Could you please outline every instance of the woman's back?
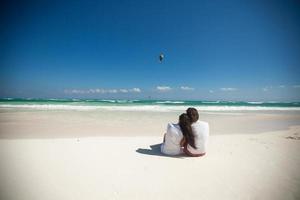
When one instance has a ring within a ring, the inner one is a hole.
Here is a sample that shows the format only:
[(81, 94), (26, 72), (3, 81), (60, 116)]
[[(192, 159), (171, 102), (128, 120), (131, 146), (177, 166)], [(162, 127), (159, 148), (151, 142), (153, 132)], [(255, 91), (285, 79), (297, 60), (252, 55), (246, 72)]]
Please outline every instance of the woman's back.
[(183, 138), (183, 135), (181, 130), (178, 124), (175, 124), (169, 123), (167, 127), (167, 130), (165, 136), (164, 142), (161, 147), (162, 154), (163, 153), (169, 155), (177, 155), (182, 153), (182, 149), (181, 148), (180, 143)]

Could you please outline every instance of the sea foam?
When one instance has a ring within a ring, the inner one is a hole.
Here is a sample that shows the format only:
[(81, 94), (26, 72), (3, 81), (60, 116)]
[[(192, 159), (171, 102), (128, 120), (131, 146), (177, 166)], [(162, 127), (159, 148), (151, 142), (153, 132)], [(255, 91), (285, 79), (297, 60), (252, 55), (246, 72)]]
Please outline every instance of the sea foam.
[[(49, 104), (35, 104), (27, 105), (25, 104), (21, 105), (1, 104), (0, 108), (14, 108), (16, 109), (21, 108), (25, 109), (44, 110), (71, 110), (86, 111), (97, 110), (102, 111), (100, 110), (123, 111), (138, 111), (161, 112), (184, 111), (190, 106), (186, 105), (182, 106), (182, 105), (173, 106), (161, 105), (141, 105), (127, 106), (113, 105), (109, 106), (107, 105), (103, 106), (95, 105), (69, 105), (55, 104), (57, 105)], [(274, 107), (252, 106), (192, 106), (201, 111), (300, 111), (300, 107)]]

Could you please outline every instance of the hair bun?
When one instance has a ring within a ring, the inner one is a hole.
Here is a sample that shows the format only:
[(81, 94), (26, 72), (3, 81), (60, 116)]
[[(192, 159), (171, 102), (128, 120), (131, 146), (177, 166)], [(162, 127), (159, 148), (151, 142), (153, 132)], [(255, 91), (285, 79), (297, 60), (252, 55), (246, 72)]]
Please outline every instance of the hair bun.
[(197, 110), (198, 109), (194, 108), (191, 107), (187, 109), (186, 112), (191, 122), (191, 123), (195, 122), (199, 119), (199, 115)]

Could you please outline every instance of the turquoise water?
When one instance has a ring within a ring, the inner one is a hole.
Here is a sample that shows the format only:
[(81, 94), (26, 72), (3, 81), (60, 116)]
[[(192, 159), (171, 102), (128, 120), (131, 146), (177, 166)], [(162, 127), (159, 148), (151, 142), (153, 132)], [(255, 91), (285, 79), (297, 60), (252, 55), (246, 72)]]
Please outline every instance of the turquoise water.
[(50, 104), (57, 105), (55, 104), (70, 105), (116, 105), (114, 106), (121, 105), (129, 105), (127, 106), (136, 105), (182, 105), (203, 106), (201, 105), (208, 106), (253, 106), (276, 107), (300, 107), (300, 102), (255, 102), (233, 101), (195, 101), (167, 100), (129, 100), (97, 99), (20, 99), (6, 98), (4, 99), (0, 99), (0, 105), (10, 104), (13, 105), (41, 105)]
[(62, 109), (89, 110), (97, 109), (122, 110), (135, 110), (164, 111), (181, 110), (192, 106), (204, 110), (250, 110), (300, 110), (300, 102), (255, 102), (233, 101), (192, 101), (170, 100), (125, 100), (103, 99), (19, 99), (8, 98), (4, 99), (0, 99), (0, 108), (20, 108), (43, 109), (54, 109), (58, 110)]

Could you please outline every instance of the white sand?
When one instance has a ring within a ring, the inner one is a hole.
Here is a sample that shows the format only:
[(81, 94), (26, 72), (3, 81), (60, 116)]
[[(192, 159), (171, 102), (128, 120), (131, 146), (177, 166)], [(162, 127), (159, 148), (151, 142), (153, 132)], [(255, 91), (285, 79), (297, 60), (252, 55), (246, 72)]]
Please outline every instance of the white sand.
[(281, 200), (300, 199), (300, 139), (300, 127), (294, 127), (286, 131), (280, 131), (262, 134), (226, 135), (217, 135), (211, 136), (208, 154), (204, 157), (198, 158), (190, 158), (186, 157), (178, 158), (160, 156), (157, 149), (151, 150), (149, 145), (160, 143), (162, 138), (157, 136), (151, 137), (102, 137), (55, 139), (0, 139), (0, 200), (73, 200), (136, 199), (259, 199)]
[[(7, 110), (0, 109), (0, 139), (40, 138), (63, 138), (86, 137), (109, 136), (161, 136), (166, 129), (167, 123), (172, 122), (177, 123), (180, 112), (131, 112), (115, 111), (111, 112), (103, 111), (51, 111), (29, 110)], [(200, 119), (209, 122), (210, 126), (211, 135), (222, 134), (248, 134), (279, 130), (284, 130), (291, 126), (300, 125), (300, 111), (290, 112), (284, 112), (280, 111), (274, 112), (264, 112), (205, 112), (200, 112)]]

